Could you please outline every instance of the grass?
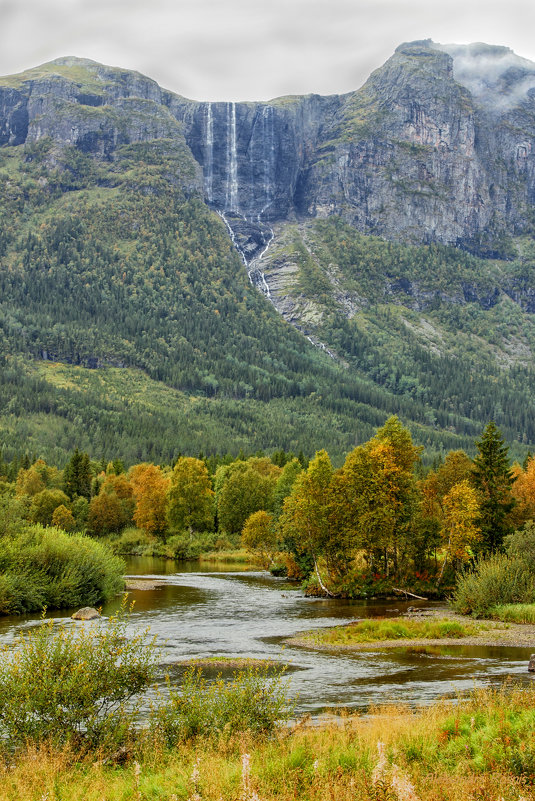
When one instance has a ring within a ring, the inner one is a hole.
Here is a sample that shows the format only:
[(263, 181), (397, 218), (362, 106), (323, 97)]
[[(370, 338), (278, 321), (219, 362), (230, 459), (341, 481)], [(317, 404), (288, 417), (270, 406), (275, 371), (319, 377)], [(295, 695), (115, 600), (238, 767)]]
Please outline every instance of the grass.
[(493, 619), (508, 622), (518, 623), (535, 624), (535, 604), (503, 604), (492, 607), (489, 611), (489, 616)]
[(209, 552), (201, 554), (199, 558), (200, 562), (209, 563), (244, 564), (253, 566), (257, 564), (253, 555), (248, 551), (244, 549), (238, 549), (236, 550), (226, 550)]
[(444, 702), (415, 712), (396, 706), (375, 711), (371, 717), (348, 717), (338, 726), (318, 728), (299, 725), (291, 731), (280, 731), (275, 738), (252, 738), (247, 735), (223, 743), (212, 739), (193, 741), (168, 749), (153, 742), (140, 743), (122, 766), (93, 755), (84, 761), (72, 750), (24, 750), (0, 764), (0, 801), (38, 801), (42, 799), (78, 801), (179, 801), (197, 797), (199, 801), (215, 799), (250, 801), (256, 798), (266, 801), (318, 801), (330, 798), (339, 801), (471, 801), (535, 801), (533, 778), (535, 770), (535, 688), (475, 691), (470, 698), (454, 707)]
[(310, 633), (302, 637), (305, 641), (320, 645), (347, 646), (396, 640), (412, 640), (458, 639), (477, 634), (481, 627), (473, 624), (462, 623), (446, 618), (422, 620), (418, 620), (395, 618), (376, 618), (363, 620), (344, 626), (340, 626)]

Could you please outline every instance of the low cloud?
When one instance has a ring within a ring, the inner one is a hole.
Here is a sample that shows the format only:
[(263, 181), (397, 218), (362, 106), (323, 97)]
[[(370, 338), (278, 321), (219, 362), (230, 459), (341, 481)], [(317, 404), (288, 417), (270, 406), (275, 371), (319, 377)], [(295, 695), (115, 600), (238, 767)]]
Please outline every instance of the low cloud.
[(482, 104), (501, 112), (509, 110), (519, 105), (529, 99), (531, 90), (535, 90), (535, 64), (517, 55), (509, 48), (492, 46), (477, 43), (469, 45), (437, 45), (437, 47), (449, 53), (453, 59), (455, 79), (467, 88)]

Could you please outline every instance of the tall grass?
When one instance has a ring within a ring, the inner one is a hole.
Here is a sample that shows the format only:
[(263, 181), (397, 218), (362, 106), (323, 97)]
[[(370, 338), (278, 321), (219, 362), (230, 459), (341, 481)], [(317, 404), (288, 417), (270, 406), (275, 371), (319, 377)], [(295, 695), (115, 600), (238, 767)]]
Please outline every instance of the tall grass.
[(535, 745), (532, 735), (535, 725), (535, 690), (510, 689), (479, 691), (455, 707), (444, 702), (415, 712), (399, 706), (376, 710), (370, 718), (348, 717), (335, 726), (319, 728), (302, 725), (269, 738), (243, 734), (231, 740), (199, 739), (170, 748), (149, 738), (141, 741), (123, 766), (92, 755), (82, 762), (74, 750), (34, 749), (30, 747), (0, 764), (0, 801), (39, 801), (43, 798), (74, 801), (146, 801), (211, 800), (246, 801), (326, 801), (484, 801), (535, 801)]
[(501, 621), (517, 623), (535, 624), (535, 604), (504, 604), (489, 608), (489, 617)]
[(25, 528), (15, 536), (5, 536), (0, 539), (0, 614), (14, 614), (39, 611), (46, 607), (50, 609), (97, 605), (111, 598), (124, 588), (123, 574), (125, 565), (120, 558), (114, 556), (104, 544), (79, 534), (70, 535), (56, 528), (33, 525)]

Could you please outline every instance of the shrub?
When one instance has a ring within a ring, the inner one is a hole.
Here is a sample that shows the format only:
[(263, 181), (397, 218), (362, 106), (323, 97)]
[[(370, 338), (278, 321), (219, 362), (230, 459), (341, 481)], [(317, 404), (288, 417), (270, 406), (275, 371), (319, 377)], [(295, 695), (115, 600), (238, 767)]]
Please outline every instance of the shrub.
[(112, 555), (106, 546), (80, 534), (70, 535), (58, 529), (35, 525), (24, 528), (17, 536), (3, 538), (0, 553), (0, 614), (8, 614), (39, 611), (45, 606), (49, 608), (68, 608), (83, 605), (93, 606), (111, 598), (124, 588), (123, 574), (124, 564), (121, 559)]
[(455, 609), (464, 614), (469, 614), (482, 617), (488, 615), (491, 608), (502, 604), (521, 603), (530, 603), (535, 601), (535, 587), (533, 574), (526, 563), (522, 558), (512, 558), (504, 554), (496, 554), (487, 559), (479, 562), (474, 570), (461, 573), (452, 597), (452, 603)]
[(250, 668), (234, 675), (231, 681), (225, 682), (220, 676), (214, 683), (208, 683), (200, 669), (187, 669), (180, 689), (170, 688), (168, 702), (162, 704), (152, 712), (151, 728), (170, 745), (199, 736), (213, 736), (230, 735), (240, 732), (250, 731), (256, 734), (273, 732), (279, 720), (288, 719), (294, 709), (286, 695), (287, 685), (283, 678), (283, 671), (269, 675), (269, 667), (259, 668)]
[(35, 631), (21, 635), (13, 651), (4, 650), (0, 668), (0, 733), (10, 744), (51, 742), (55, 744), (73, 743), (77, 747), (83, 746), (105, 748), (122, 742), (131, 733), (138, 705), (132, 700), (152, 682), (155, 671), (155, 646), (145, 633), (126, 636), (126, 618), (122, 614), (108, 621), (89, 625), (55, 627), (53, 621), (46, 621)]

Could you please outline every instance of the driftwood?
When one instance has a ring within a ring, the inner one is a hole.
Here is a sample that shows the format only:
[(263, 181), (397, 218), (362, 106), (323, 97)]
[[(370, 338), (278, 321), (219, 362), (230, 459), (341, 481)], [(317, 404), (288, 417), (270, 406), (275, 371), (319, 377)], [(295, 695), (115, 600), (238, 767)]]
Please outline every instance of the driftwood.
[(393, 588), (392, 586), (392, 590), (395, 592), (421, 600), (428, 600), (428, 598), (420, 596), (403, 589)]

